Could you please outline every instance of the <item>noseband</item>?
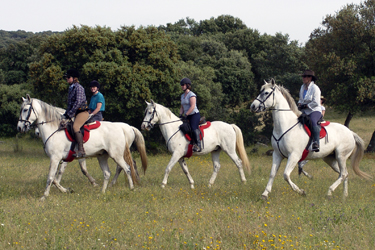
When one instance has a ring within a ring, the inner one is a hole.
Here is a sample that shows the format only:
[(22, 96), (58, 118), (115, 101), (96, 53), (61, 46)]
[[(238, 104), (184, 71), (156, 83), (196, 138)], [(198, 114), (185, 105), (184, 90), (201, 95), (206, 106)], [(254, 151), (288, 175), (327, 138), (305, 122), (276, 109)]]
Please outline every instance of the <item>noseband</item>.
[[(19, 119), (18, 121), (20, 122), (24, 122), (25, 126), (30, 128), (32, 127), (32, 123), (29, 120), (29, 119), (31, 115), (31, 111), (33, 111), (33, 112), (36, 117), (37, 120), (38, 117), (35, 110), (34, 109), (32, 105), (32, 101), (29, 105), (30, 105), (26, 119), (26, 120)], [(22, 111), (21, 109), (20, 117), (21, 117), (23, 109)]]
[[(150, 122), (154, 119), (156, 113), (157, 116), (156, 110), (155, 106), (153, 110), (153, 111), (149, 120), (149, 121), (144, 120), (143, 122), (149, 123), (148, 124), (152, 129), (154, 126), (155, 125)], [(146, 117), (147, 110), (145, 111), (145, 115)]]
[[(267, 96), (264, 100), (260, 100), (258, 97), (254, 100), (256, 100), (260, 102), (260, 105), (259, 106), (263, 105), (265, 111), (266, 108), (265, 103), (265, 102), (271, 95), (272, 93), (273, 95), (273, 101), (272, 106), (274, 105), (274, 101), (275, 97), (274, 96), (274, 92), (276, 87), (271, 88), (272, 90)], [(257, 96), (260, 96), (264, 91), (263, 89), (260, 94)]]

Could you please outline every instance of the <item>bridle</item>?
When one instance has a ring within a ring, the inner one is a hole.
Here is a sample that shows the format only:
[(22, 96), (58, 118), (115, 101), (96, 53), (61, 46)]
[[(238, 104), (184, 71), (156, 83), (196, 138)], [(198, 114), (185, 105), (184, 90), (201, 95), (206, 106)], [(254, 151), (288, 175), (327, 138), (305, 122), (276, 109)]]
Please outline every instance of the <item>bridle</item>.
[[(149, 120), (148, 121), (146, 120), (142, 121), (148, 123), (149, 127), (151, 127), (151, 130), (154, 126), (155, 125), (159, 125), (159, 126), (168, 124), (181, 121), (181, 119), (173, 121), (162, 123), (154, 124), (153, 125), (151, 121), (154, 119), (155, 115), (157, 116), (157, 114), (156, 107), (153, 107), (153, 111), (151, 115)], [(167, 140), (166, 145), (168, 151), (168, 146), (169, 142), (172, 138), (175, 135), (181, 130), (179, 126), (179, 129)], [(146, 117), (147, 110), (146, 108), (145, 115)]]
[[(270, 96), (272, 95), (273, 97), (272, 106), (270, 107), (273, 107), (275, 102), (275, 91), (277, 86), (271, 88), (272, 90), (267, 96), (264, 100), (260, 100), (258, 97), (254, 100), (256, 100), (261, 103), (260, 104), (259, 106), (263, 105), (264, 109), (265, 110), (266, 110), (265, 103)], [(269, 110), (282, 111), (293, 111), (290, 109), (281, 109), (269, 108)], [(258, 96), (264, 92), (266, 90), (262, 90)]]
[[(37, 113), (33, 107), (32, 102), (33, 101), (31, 101), (27, 116), (25, 120), (21, 119), (17, 120), (20, 122), (24, 122), (24, 125), (30, 129), (33, 128), (37, 127), (39, 125), (44, 125), (44, 124), (52, 122), (54, 120), (48, 121), (44, 121), (37, 123), (33, 123), (29, 121), (31, 115), (31, 111), (33, 112), (36, 118), (36, 120), (38, 120), (38, 116)], [(60, 131), (59, 127), (58, 129), (49, 136), (44, 143), (44, 149), (45, 147), (45, 146), (48, 141), (56, 132)], [(20, 112), (20, 117), (21, 117), (23, 109), (23, 107)]]
[[(54, 120), (48, 121), (44, 121), (37, 123), (33, 123), (29, 121), (31, 115), (31, 111), (33, 112), (36, 118), (36, 120), (38, 120), (38, 116), (37, 113), (33, 107), (32, 102), (33, 101), (31, 101), (27, 116), (25, 120), (21, 119), (17, 120), (20, 122), (24, 122), (25, 126), (26, 126), (31, 129), (37, 127), (39, 125), (44, 125), (44, 124), (52, 122)], [(23, 110), (22, 108), (20, 115), (21, 118), (21, 114)]]

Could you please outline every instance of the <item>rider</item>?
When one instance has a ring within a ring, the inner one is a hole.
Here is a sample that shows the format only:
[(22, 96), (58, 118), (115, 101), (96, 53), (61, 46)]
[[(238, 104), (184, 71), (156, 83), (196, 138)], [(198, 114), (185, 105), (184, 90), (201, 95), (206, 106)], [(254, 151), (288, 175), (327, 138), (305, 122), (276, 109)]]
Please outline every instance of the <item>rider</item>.
[(312, 137), (313, 135), (312, 151), (319, 152), (320, 125), (318, 123), (321, 117), (321, 111), (320, 102), (321, 92), (319, 87), (314, 83), (318, 80), (316, 79), (314, 71), (310, 70), (305, 70), (303, 74), (302, 73), (303, 84), (300, 89), (298, 105), (298, 109), (304, 113), (309, 116), (312, 124)]
[(196, 94), (191, 91), (191, 86), (192, 84), (189, 78), (184, 78), (180, 81), (181, 89), (183, 90), (183, 94), (181, 96), (180, 119), (185, 117), (189, 120), (192, 132), (192, 139), (194, 143), (193, 150), (195, 152), (201, 152), (200, 132), (199, 128), (200, 114), (196, 104)]
[(66, 111), (62, 116), (63, 121), (69, 118), (70, 119), (75, 117), (74, 121), (73, 128), (75, 134), (75, 138), (78, 144), (78, 150), (73, 156), (78, 158), (85, 156), (85, 152), (83, 146), (83, 136), (80, 129), (88, 119), (89, 115), (88, 109), (85, 92), (83, 87), (79, 83), (79, 72), (74, 69), (69, 69), (64, 75), (66, 80), (70, 85), (68, 93), (68, 103)]
[(92, 96), (89, 104), (89, 108), (90, 118), (88, 122), (101, 121), (103, 120), (103, 113), (101, 113), (105, 111), (105, 100), (103, 95), (99, 91), (100, 85), (98, 81), (94, 80), (90, 82), (90, 90), (93, 94), (93, 96)]

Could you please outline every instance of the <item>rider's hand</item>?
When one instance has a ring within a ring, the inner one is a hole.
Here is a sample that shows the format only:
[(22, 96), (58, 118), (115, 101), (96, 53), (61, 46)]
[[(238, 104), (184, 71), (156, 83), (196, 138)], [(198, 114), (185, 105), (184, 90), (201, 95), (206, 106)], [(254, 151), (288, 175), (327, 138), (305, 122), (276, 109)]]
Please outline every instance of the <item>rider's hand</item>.
[(186, 115), (184, 114), (180, 114), (179, 118), (182, 119), (186, 119)]
[(298, 110), (302, 110), (308, 107), (307, 106), (306, 104), (302, 104), (304, 105), (299, 105), (298, 108)]
[(69, 118), (64, 114), (62, 115), (61, 116), (61, 120), (65, 120)]

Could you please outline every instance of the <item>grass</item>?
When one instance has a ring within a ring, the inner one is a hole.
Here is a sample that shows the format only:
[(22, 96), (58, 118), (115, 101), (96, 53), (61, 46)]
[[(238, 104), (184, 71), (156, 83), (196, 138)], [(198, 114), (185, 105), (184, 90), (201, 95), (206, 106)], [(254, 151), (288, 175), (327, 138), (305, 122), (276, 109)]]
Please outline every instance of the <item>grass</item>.
[[(61, 183), (64, 187), (70, 187), (76, 191), (71, 194), (60, 193), (56, 188), (51, 188), (50, 196), (44, 203), (39, 200), (44, 191), (50, 160), (44, 155), (42, 142), (25, 136), (17, 139), (21, 150), (15, 151), (15, 139), (1, 139), (0, 148), (0, 249), (7, 249), (360, 249), (375, 249), (375, 241), (373, 234), (375, 219), (375, 186), (373, 181), (367, 181), (356, 176), (349, 165), (349, 198), (342, 200), (342, 185), (337, 188), (330, 200), (325, 197), (329, 187), (338, 176), (322, 160), (310, 161), (304, 169), (314, 176), (313, 181), (298, 175), (296, 170), (292, 174), (292, 180), (308, 194), (304, 198), (293, 192), (282, 176), (285, 165), (284, 160), (267, 201), (260, 199), (268, 180), (272, 158), (263, 154), (270, 148), (260, 147), (255, 151), (253, 146), (246, 149), (253, 169), (246, 185), (242, 185), (236, 167), (224, 153), (221, 157), (222, 166), (213, 188), (206, 187), (212, 172), (211, 156), (194, 157), (187, 160), (188, 167), (195, 182), (195, 189), (191, 191), (187, 180), (178, 164), (172, 169), (166, 188), (162, 190), (160, 186), (170, 155), (161, 155), (149, 156), (149, 166), (146, 175), (142, 176), (142, 183), (134, 191), (130, 191), (123, 173), (114, 187), (109, 188), (105, 194), (100, 194), (100, 187), (96, 188), (92, 187), (80, 171), (78, 162), (69, 163)], [(353, 117), (351, 128), (365, 140), (367, 146), (372, 134), (374, 119), (370, 113)], [(96, 159), (87, 159), (88, 170), (101, 185), (103, 178)], [(361, 170), (375, 176), (373, 165), (375, 156), (367, 153), (361, 164)], [(327, 111), (327, 120), (343, 122), (346, 118), (342, 115)], [(111, 160), (110, 166), (113, 173), (115, 165)], [(136, 158), (137, 164), (140, 165), (140, 159)]]

